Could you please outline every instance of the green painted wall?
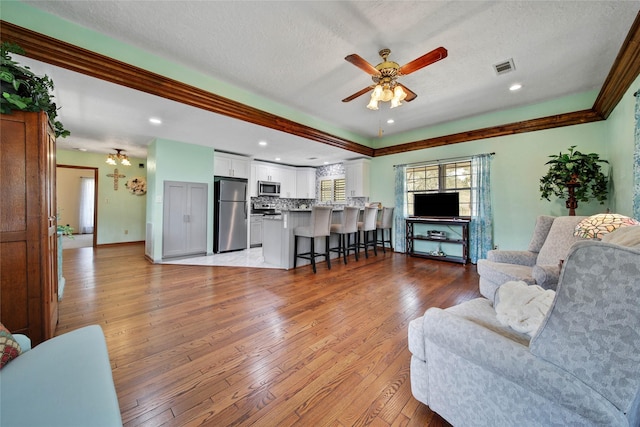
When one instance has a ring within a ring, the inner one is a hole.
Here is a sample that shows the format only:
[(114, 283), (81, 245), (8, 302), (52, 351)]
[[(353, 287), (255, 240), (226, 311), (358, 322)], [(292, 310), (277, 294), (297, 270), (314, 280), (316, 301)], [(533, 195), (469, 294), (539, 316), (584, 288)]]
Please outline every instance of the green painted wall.
[(540, 103), (498, 112), (494, 112), (414, 130), (400, 134), (376, 139), (373, 144), (374, 148), (380, 148), (393, 145), (464, 132), (472, 130), (518, 122), (531, 119), (544, 117), (587, 109), (591, 108), (598, 94), (598, 90), (572, 95)]
[(640, 77), (638, 77), (628, 90), (607, 120), (607, 131), (605, 143), (609, 148), (609, 159), (612, 164), (612, 169), (614, 197), (611, 202), (612, 211), (629, 216), (633, 214), (633, 187), (634, 183), (633, 170), (634, 137), (635, 121), (634, 117), (635, 101), (633, 93), (640, 89)]
[(147, 239), (146, 254), (156, 262), (161, 262), (162, 256), (163, 193), (165, 181), (175, 181), (208, 183), (207, 251), (208, 255), (213, 252), (213, 168), (214, 150), (211, 148), (162, 139), (157, 139), (150, 144), (148, 151), (148, 189), (146, 222), (152, 224), (152, 233)]
[[(580, 203), (577, 215), (590, 215), (610, 209), (615, 212), (631, 216), (633, 180), (632, 172), (633, 160), (634, 99), (632, 94), (640, 84), (638, 79), (627, 92), (608, 120), (599, 122), (482, 140), (376, 158), (372, 159), (371, 176), (372, 200), (381, 200), (386, 206), (394, 203), (394, 178), (393, 165), (494, 152), (491, 174), (492, 201), (494, 209), (494, 242), (502, 249), (521, 249), (527, 246), (537, 216), (542, 214), (567, 215), (563, 200), (540, 200), (539, 179), (549, 168), (545, 165), (549, 155), (564, 151), (573, 144), (582, 152), (596, 152), (604, 159), (609, 160), (611, 165), (612, 189), (609, 200), (603, 205), (593, 202), (588, 204)], [(504, 112), (505, 116), (510, 116), (510, 112)]]
[[(141, 177), (146, 178), (147, 173), (146, 164), (146, 159), (130, 158), (131, 166), (117, 166), (119, 174), (126, 176), (119, 179), (118, 190), (114, 190), (114, 179), (106, 175), (114, 173), (114, 167), (105, 163), (106, 155), (100, 154), (58, 149), (57, 154), (57, 164), (98, 168), (97, 219), (97, 224), (95, 228), (97, 232), (97, 245), (104, 244), (141, 241), (145, 240), (146, 195), (140, 196), (131, 194), (124, 185), (132, 177)], [(140, 169), (139, 164), (146, 166)]]

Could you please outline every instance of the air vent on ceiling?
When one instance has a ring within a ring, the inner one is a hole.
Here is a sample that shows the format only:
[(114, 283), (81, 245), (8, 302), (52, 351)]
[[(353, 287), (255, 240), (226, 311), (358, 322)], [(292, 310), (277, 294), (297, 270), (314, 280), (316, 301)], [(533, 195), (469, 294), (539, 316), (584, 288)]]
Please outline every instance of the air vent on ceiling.
[(497, 75), (501, 75), (515, 70), (515, 66), (512, 58), (509, 59), (493, 65)]

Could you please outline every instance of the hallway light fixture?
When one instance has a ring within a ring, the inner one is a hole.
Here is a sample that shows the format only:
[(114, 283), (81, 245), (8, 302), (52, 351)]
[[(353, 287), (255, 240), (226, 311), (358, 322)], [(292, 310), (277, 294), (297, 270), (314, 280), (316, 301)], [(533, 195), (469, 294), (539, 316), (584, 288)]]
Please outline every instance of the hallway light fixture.
[(110, 165), (117, 165), (117, 164), (119, 160), (121, 164), (125, 166), (130, 166), (131, 164), (127, 155), (121, 153), (121, 152), (126, 150), (118, 149), (114, 149), (116, 152), (116, 154), (109, 154), (106, 160), (106, 163)]

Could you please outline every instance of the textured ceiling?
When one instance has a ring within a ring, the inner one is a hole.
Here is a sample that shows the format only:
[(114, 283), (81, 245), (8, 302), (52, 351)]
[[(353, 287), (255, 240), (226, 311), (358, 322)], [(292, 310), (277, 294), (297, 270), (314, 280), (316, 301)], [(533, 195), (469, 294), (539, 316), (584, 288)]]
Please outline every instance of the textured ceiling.
[[(600, 89), (640, 6), (639, 1), (423, 1), (419, 2), (391, 1), (232, 1), (25, 1), (30, 5), (169, 60), (188, 67), (339, 128), (376, 140), (382, 127), (386, 136), (477, 115), (536, 103), (565, 95)], [(145, 147), (155, 136), (192, 142), (272, 160), (280, 143), (287, 163), (316, 165), (349, 157), (348, 152), (221, 117), (140, 93), (123, 105), (112, 85), (90, 79), (74, 88), (67, 80), (78, 83), (77, 76), (65, 77), (63, 70), (34, 62), (33, 70), (44, 69), (56, 82), (63, 120), (75, 135), (65, 144), (97, 146)], [(381, 61), (377, 52), (382, 48), (391, 48), (390, 59), (402, 65), (439, 46), (447, 48), (448, 57), (399, 80), (419, 96), (413, 101), (391, 111), (386, 103), (378, 112), (366, 109), (368, 94), (344, 104), (340, 100), (372, 83), (369, 76), (343, 59), (355, 52), (374, 65)], [(150, 128), (145, 118), (155, 111), (180, 120), (174, 127)], [(516, 70), (497, 77), (492, 65), (513, 58)], [(255, 142), (264, 138), (270, 141), (269, 153), (260, 153)], [(108, 130), (99, 131), (105, 116), (119, 121)], [(524, 87), (514, 94), (507, 89), (515, 81)], [(391, 126), (385, 123), (390, 117), (396, 121)], [(95, 104), (95, 113), (86, 107)]]

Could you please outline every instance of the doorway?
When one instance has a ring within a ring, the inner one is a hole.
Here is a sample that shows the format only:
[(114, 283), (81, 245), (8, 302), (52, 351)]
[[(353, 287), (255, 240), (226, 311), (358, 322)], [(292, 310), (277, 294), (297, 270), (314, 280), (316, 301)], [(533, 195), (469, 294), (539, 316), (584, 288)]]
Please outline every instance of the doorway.
[(98, 168), (82, 166), (62, 165), (57, 165), (56, 192), (56, 197), (58, 209), (58, 225), (67, 225), (73, 229), (73, 236), (63, 236), (63, 249), (86, 247), (95, 247), (97, 242), (97, 201), (98, 179)]

